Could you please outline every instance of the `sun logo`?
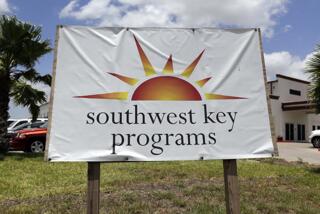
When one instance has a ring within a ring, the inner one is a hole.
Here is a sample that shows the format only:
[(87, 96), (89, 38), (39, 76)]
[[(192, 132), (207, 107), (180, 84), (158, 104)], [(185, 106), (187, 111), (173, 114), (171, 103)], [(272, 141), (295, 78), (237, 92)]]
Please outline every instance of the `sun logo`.
[[(162, 74), (157, 74), (146, 55), (135, 35), (133, 35), (144, 70), (145, 75), (148, 79), (139, 84), (140, 80), (135, 78), (125, 76), (115, 73), (108, 73), (111, 75), (132, 86), (137, 86), (134, 91), (130, 99), (136, 101), (142, 100), (157, 101), (161, 100), (164, 101), (198, 101), (203, 99), (196, 87), (187, 80), (190, 77), (205, 51), (204, 49), (185, 70), (178, 77), (174, 75), (172, 55), (170, 55), (162, 71)], [(110, 93), (96, 94), (91, 95), (75, 96), (75, 98), (104, 99), (115, 100), (128, 100), (129, 96), (129, 92), (114, 92)], [(243, 99), (247, 99), (242, 97), (230, 96), (219, 94), (205, 93), (203, 97), (207, 100)], [(203, 87), (212, 77), (208, 77), (194, 82), (199, 88)]]

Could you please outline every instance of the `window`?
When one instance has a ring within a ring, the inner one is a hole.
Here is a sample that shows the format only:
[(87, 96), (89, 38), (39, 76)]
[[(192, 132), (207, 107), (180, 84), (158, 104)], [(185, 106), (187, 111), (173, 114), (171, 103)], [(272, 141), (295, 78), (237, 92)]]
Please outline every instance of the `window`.
[(36, 122), (31, 124), (31, 128), (37, 128), (44, 124), (46, 122), (44, 122), (40, 121), (42, 122)]
[(303, 124), (299, 124), (297, 125), (298, 133), (298, 141), (302, 141), (305, 140), (305, 125)]
[(288, 123), (286, 123), (285, 126), (285, 140), (294, 140), (294, 124)]
[(314, 124), (312, 127), (312, 131), (316, 130), (316, 126)]
[[(31, 124), (27, 123), (23, 123), (17, 126), (12, 130), (16, 131), (21, 130), (27, 128), (29, 128), (27, 127)], [(20, 121), (19, 123), (21, 123)]]
[(28, 123), (28, 121), (19, 121), (16, 125), (15, 123), (15, 127), (23, 124)]
[(291, 90), (290, 88), (289, 93), (293, 95), (301, 96), (301, 91), (296, 90), (292, 89)]
[(12, 120), (8, 120), (7, 122), (7, 126), (10, 127), (10, 125), (14, 122), (16, 121)]

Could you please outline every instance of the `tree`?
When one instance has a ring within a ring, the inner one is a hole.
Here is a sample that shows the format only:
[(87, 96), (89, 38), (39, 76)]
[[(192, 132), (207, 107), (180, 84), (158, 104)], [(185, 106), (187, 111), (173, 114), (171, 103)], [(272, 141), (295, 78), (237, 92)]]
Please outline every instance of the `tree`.
[(305, 68), (305, 71), (310, 74), (311, 81), (311, 85), (309, 91), (309, 96), (312, 101), (316, 104), (316, 112), (319, 113), (320, 113), (320, 44), (316, 46), (316, 48), (311, 57), (307, 60)]
[(10, 99), (13, 99), (14, 103), (27, 107), (31, 114), (33, 119), (37, 118), (39, 111), (39, 105), (46, 101), (45, 93), (33, 87), (33, 83), (41, 82), (50, 85), (51, 81), (51, 77), (49, 74), (42, 76), (34, 68), (35, 64), (40, 57), (51, 51), (49, 40), (41, 40), (41, 27), (38, 27), (31, 24), (20, 21), (15, 17), (1, 16), (0, 19), (0, 151), (7, 143), (7, 122), (9, 115), (8, 111)]

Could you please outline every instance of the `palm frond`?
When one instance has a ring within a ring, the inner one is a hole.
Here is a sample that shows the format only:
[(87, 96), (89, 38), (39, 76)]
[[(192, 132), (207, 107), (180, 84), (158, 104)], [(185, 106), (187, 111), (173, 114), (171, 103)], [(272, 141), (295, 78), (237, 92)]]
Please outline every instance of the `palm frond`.
[(307, 61), (305, 66), (305, 70), (309, 75), (310, 73), (311, 84), (309, 90), (309, 97), (316, 105), (316, 112), (319, 113), (320, 113), (320, 45), (317, 45), (317, 46), (313, 54)]
[(32, 83), (36, 83), (40, 82), (45, 84), (49, 86), (51, 86), (51, 79), (52, 79), (50, 74), (47, 74), (42, 76), (33, 68), (31, 68), (27, 70), (17, 70), (17, 69), (12, 72), (12, 78), (11, 76), (12, 81), (26, 80), (32, 82)]
[(47, 100), (45, 93), (32, 87), (27, 82), (35, 83), (36, 82), (42, 82), (50, 86), (51, 75), (46, 75), (42, 76), (33, 68), (38, 59), (45, 54), (51, 51), (49, 40), (42, 40), (41, 35), (41, 28), (25, 22), (20, 21), (14, 16), (0, 16), (0, 80), (1, 91), (0, 102), (0, 144), (7, 141), (6, 137), (9, 102), (12, 97), (15, 103), (24, 106), (28, 108), (34, 119), (39, 115), (39, 105)]
[(41, 40), (41, 27), (39, 27), (20, 21), (15, 17), (2, 16), (0, 19), (0, 26), (1, 30), (0, 39), (0, 55), (6, 55), (2, 57), (7, 61), (10, 61), (10, 68), (14, 68), (18, 65), (23, 66), (29, 68), (33, 67), (37, 61), (39, 57), (51, 51), (49, 40)]
[(39, 76), (37, 78), (38, 82), (41, 82), (49, 86), (51, 86), (52, 78), (53, 77), (49, 74), (45, 74), (47, 75)]
[(45, 92), (39, 90), (34, 88), (30, 85), (23, 81), (17, 81), (12, 85), (11, 94), (10, 94), (13, 99), (14, 103), (17, 105), (21, 105), (27, 107), (33, 118), (37, 118), (39, 111), (39, 105), (46, 102), (46, 96)]

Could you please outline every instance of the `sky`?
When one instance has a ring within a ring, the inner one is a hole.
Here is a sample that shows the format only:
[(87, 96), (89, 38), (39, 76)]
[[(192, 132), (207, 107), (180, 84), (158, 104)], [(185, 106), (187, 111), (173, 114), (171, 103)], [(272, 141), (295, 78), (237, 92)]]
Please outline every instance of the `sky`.
[[(263, 33), (263, 44), (268, 80), (274, 80), (277, 73), (301, 79), (308, 80), (308, 76), (303, 71), (305, 62), (311, 55), (317, 43), (320, 43), (320, 29), (319, 25), (320, 15), (319, 11), (320, 5), (320, 0), (223, 0), (139, 0), (61, 0), (57, 1), (49, 0), (0, 0), (0, 14), (13, 15), (24, 21), (37, 25), (42, 26), (42, 37), (50, 40), (53, 47), (55, 35), (56, 25), (73, 25), (138, 27), (149, 26), (174, 27), (220, 27), (227, 28), (260, 27)], [(35, 68), (42, 74), (52, 73), (53, 54), (50, 53), (41, 58)], [(11, 103), (10, 108), (10, 114), (12, 118), (19, 118), (28, 116), (28, 111)], [(43, 85), (37, 85), (37, 87), (44, 90), (48, 95), (51, 89)]]

